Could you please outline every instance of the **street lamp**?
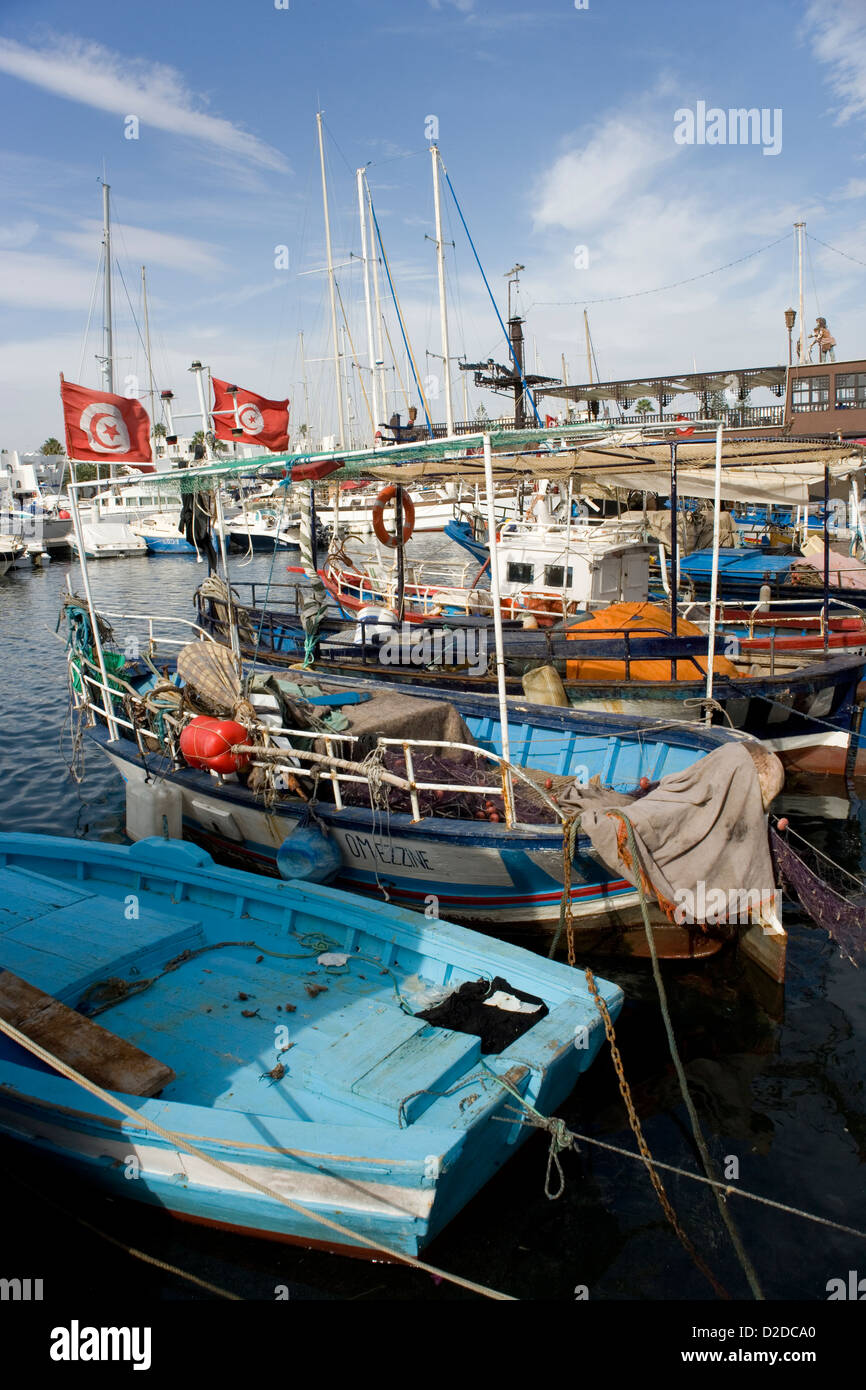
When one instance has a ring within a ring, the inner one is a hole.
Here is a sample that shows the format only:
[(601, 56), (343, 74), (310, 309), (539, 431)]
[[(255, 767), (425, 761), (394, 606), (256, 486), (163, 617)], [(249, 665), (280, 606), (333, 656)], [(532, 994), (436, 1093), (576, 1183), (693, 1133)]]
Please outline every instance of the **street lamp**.
[(785, 320), (788, 336), (788, 347), (789, 351), (788, 366), (792, 366), (792, 333), (796, 319), (796, 311), (791, 308), (785, 309)]

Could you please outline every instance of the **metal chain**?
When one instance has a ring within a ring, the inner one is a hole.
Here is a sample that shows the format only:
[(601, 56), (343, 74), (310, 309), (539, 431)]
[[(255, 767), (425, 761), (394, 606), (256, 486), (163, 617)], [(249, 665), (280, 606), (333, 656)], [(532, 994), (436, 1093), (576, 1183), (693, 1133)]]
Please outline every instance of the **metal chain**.
[(628, 1114), (629, 1122), (652, 1184), (661, 1206), (681, 1244), (710, 1283), (718, 1296), (728, 1300), (731, 1296), (715, 1277), (681, 1226), (668, 1198), (663, 1184), (656, 1170), (635, 1109), (616, 1040), (614, 1026), (606, 1003), (599, 992), (591, 967), (585, 967), (585, 974), (588, 988), (602, 1018), (620, 1091)]

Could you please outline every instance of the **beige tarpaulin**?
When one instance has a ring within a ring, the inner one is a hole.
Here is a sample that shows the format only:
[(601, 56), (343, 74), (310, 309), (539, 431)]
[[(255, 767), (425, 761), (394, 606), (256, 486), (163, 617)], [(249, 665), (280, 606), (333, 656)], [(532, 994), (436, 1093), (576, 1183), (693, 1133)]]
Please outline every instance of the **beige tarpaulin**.
[[(622, 436), (621, 442), (611, 439), (560, 452), (546, 450), (494, 455), (493, 468), (498, 481), (523, 478), (574, 479), (575, 490), (597, 498), (616, 496), (617, 491), (645, 491), (665, 496), (670, 494), (670, 445)], [(825, 462), (829, 465), (831, 481), (847, 480), (863, 467), (861, 454), (849, 444), (810, 443), (802, 441), (753, 441), (733, 440), (723, 443), (722, 499), (777, 503), (790, 505), (805, 504), (823, 484)], [(478, 454), (459, 459), (435, 459), (395, 466), (384, 463), (365, 469), (366, 475), (377, 481), (408, 484), (452, 478), (470, 482), (483, 480), (483, 460)], [(715, 442), (677, 441), (677, 490), (684, 496), (713, 498), (714, 488)]]

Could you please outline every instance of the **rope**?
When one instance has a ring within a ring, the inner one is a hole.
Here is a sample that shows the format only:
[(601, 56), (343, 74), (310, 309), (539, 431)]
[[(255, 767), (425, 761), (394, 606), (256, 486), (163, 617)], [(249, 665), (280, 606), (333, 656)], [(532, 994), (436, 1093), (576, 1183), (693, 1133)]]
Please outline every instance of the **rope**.
[[(866, 1241), (866, 1231), (840, 1223), (805, 1210), (723, 1182), (657, 1159), (653, 1159), (654, 1166), (678, 1176), (719, 1190), (726, 1196), (738, 1196), (783, 1213), (795, 1216), (841, 1233)], [(622, 1147), (576, 1131), (568, 1130), (575, 1151), (579, 1152), (578, 1143), (586, 1143), (622, 1157), (641, 1161), (640, 1155)], [(530, 1122), (523, 1117), (516, 1121), (507, 1121), (502, 1117), (494, 1117), (508, 1123), (519, 1123)], [(530, 1103), (519, 1095), (522, 1106), (529, 1107)], [(557, 1117), (542, 1117), (555, 1121)], [(503, 1083), (503, 1077), (496, 1078)]]
[[(616, 1040), (614, 1026), (605, 1002), (599, 993), (592, 970), (586, 966), (585, 973), (588, 989), (602, 1018), (620, 1091), (640, 1153), (657, 1198), (680, 1243), (709, 1282), (718, 1296), (726, 1299), (730, 1297), (699, 1254), (677, 1218), (655, 1166), (635, 1109)], [(553, 956), (565, 925), (568, 941), (568, 962), (571, 967), (576, 965), (571, 902), (571, 874), (575, 840), (580, 817), (576, 815), (563, 825), (563, 891), (558, 928), (549, 955)], [(566, 1138), (567, 1132), (561, 1122), (533, 1110), (516, 1091), (512, 1093), (533, 1113), (532, 1123), (550, 1132), (551, 1138), (544, 1192), (551, 1197), (549, 1188), (551, 1169), (555, 1166), (560, 1182), (559, 1196), (564, 1188), (564, 1178), (559, 1155), (565, 1148), (574, 1146)]]
[[(676, 1043), (657, 955), (653, 933), (649, 920), (644, 889), (645, 871), (631, 821), (621, 810), (606, 812), (609, 818), (619, 818), (625, 826), (637, 883), (643, 920), (651, 955), (653, 972), (670, 1052), (690, 1122), (694, 1139), (707, 1177), (719, 1182), (704, 1138)], [(718, 1187), (714, 1187), (714, 1194), (719, 1211), (755, 1300), (763, 1301), (764, 1296), (755, 1271), (725, 1201), (725, 1197)]]
[(574, 968), (575, 961), (571, 891), (572, 866), (576, 837), (580, 822), (580, 816), (576, 815), (563, 822), (563, 892), (560, 904), (559, 920), (554, 938), (548, 954), (549, 958), (555, 957), (564, 928), (566, 929), (568, 946), (568, 964)]
[(371, 1239), (296, 1202), (190, 1143), (180, 1135), (145, 1117), (121, 1100), (84, 1076), (0, 1017), (0, 1032), (65, 1077), (74, 1082), (105, 1105), (123, 1114), (135, 1124), (189, 1155), (208, 1164), (226, 1176), (251, 1188), (266, 1197), (349, 1239), (352, 1244), (360, 1245), (482, 1296), (501, 1301), (516, 1301), (513, 1297), (430, 1265), (424, 1261)]

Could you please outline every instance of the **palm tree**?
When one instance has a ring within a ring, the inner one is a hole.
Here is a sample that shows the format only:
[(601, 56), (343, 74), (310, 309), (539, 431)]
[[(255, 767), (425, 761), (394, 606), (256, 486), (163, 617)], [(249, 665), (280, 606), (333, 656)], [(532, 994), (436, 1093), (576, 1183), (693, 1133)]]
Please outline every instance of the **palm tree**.
[(635, 413), (641, 415), (652, 413), (652, 402), (647, 398), (642, 398), (635, 404)]
[(65, 455), (65, 449), (61, 442), (54, 437), (49, 437), (43, 444), (39, 452), (44, 455)]
[(214, 455), (220, 455), (226, 453), (226, 446), (225, 442), (215, 439), (209, 432), (206, 437), (204, 430), (197, 430), (192, 437), (193, 448), (199, 445), (204, 446), (208, 443)]

